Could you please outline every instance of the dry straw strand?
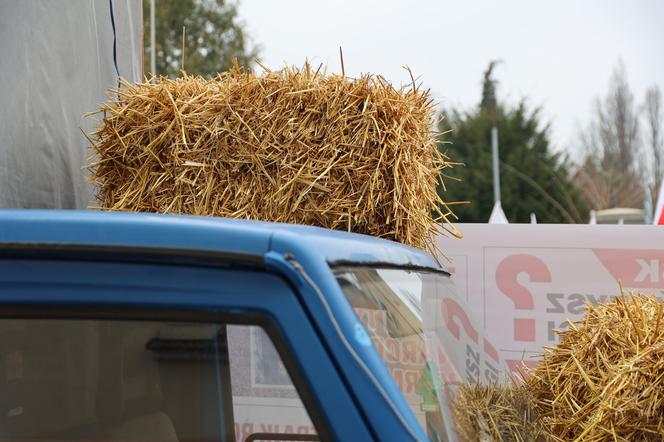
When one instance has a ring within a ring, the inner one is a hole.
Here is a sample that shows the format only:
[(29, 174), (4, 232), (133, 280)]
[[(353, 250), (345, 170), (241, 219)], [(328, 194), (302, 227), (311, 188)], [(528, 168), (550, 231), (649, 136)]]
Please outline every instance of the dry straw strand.
[(514, 383), (508, 385), (469, 383), (464, 383), (459, 386), (451, 405), (456, 431), (467, 442), (484, 441), (519, 442), (531, 442), (548, 440), (546, 432), (538, 419), (532, 402), (526, 391), (521, 386)]
[(435, 237), (440, 223), (451, 235), (460, 236), (452, 223), (455, 218), (450, 206), (437, 193), (442, 174), (454, 164), (439, 150), (433, 126), (435, 107), (428, 91), (408, 87), (396, 88), (380, 76), (365, 75), (354, 79), (311, 69), (307, 63), (303, 69), (291, 68), (254, 74), (237, 66), (211, 79), (184, 75), (178, 79), (156, 78), (154, 83), (124, 83), (109, 95), (109, 101), (101, 106), (100, 128), (92, 135), (94, 159), (90, 167), (101, 207), (108, 210), (138, 211), (203, 215), (304, 224), (373, 235), (436, 252)]
[(527, 372), (525, 385), (545, 426), (559, 440), (590, 441), (644, 441), (663, 440), (664, 431), (664, 304), (653, 296), (629, 294), (604, 304), (588, 305), (584, 319), (571, 323), (569, 329), (558, 331), (562, 340), (553, 348), (547, 348), (538, 365)]

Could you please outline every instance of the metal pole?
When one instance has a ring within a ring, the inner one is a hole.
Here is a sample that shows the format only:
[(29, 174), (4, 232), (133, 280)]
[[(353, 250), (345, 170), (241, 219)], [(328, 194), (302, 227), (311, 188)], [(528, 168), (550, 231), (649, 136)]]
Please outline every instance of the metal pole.
[(491, 130), (492, 155), (493, 161), (493, 169), (494, 191), (494, 202), (500, 201), (501, 194), (500, 187), (499, 159), (498, 150), (498, 131), (496, 126), (493, 126)]
[(156, 24), (155, 15), (155, 0), (150, 0), (150, 46), (151, 50), (150, 57), (150, 63), (151, 75), (156, 75), (156, 37), (155, 22)]

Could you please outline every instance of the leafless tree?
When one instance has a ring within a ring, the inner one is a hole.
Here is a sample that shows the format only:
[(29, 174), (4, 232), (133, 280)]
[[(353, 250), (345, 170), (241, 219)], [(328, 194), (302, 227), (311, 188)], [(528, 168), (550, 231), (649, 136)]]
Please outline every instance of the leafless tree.
[[(621, 195), (629, 195), (629, 204), (633, 205), (635, 201), (643, 202), (643, 191), (638, 196), (634, 191), (635, 176), (639, 171), (639, 150), (640, 146), (639, 127), (639, 115), (632, 91), (628, 85), (625, 65), (620, 61), (613, 71), (608, 92), (604, 98), (595, 100), (595, 113), (586, 132), (582, 134), (581, 141), (586, 149), (586, 156), (579, 172), (586, 176), (585, 180), (601, 181), (590, 187), (605, 189), (603, 199), (605, 207), (594, 207), (598, 209), (618, 206), (627, 203)], [(579, 189), (584, 193), (588, 193), (589, 187), (587, 182)], [(588, 200), (598, 200), (587, 195)]]
[(602, 166), (606, 169), (612, 169), (623, 174), (634, 170), (634, 161), (638, 148), (638, 115), (633, 96), (628, 84), (625, 67), (621, 60), (613, 72), (609, 92), (602, 103), (597, 101), (597, 115), (599, 126), (599, 134), (603, 155)]

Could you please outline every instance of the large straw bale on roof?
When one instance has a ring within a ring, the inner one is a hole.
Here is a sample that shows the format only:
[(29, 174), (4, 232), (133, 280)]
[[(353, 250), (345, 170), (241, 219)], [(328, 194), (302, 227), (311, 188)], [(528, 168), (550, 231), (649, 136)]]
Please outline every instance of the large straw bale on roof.
[(235, 68), (212, 79), (187, 76), (173, 80), (159, 77), (155, 83), (123, 84), (101, 108), (101, 126), (91, 137), (95, 154), (91, 170), (98, 187), (98, 201), (103, 209), (206, 215), (315, 225), (377, 236), (432, 250), (437, 229), (434, 218), (455, 235), (451, 212), (437, 194), (441, 170), (452, 165), (438, 149), (433, 129), (434, 106), (428, 92), (412, 86), (395, 88), (379, 76), (366, 75), (356, 79), (314, 71), (307, 65), (302, 69), (288, 68), (259, 75)]
[(527, 374), (525, 387), (532, 396), (543, 423), (559, 440), (606, 441), (645, 441), (664, 440), (664, 304), (656, 298), (640, 295), (618, 298), (611, 302), (595, 306), (589, 305), (583, 320), (569, 323), (569, 329), (559, 332), (562, 340), (542, 356), (540, 363)]

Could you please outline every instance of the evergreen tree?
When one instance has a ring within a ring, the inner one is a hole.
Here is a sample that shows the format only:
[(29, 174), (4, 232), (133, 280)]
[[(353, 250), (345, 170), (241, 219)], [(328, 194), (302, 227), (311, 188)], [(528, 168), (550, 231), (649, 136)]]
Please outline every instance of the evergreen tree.
[(496, 66), (500, 61), (496, 60), (490, 62), (488, 67), (484, 74), (483, 88), (482, 93), (482, 97), (480, 105), (480, 109), (483, 111), (491, 112), (497, 107), (496, 90), (495, 86), (496, 82), (492, 75), (493, 71)]
[(468, 204), (455, 206), (455, 212), (462, 222), (487, 222), (494, 204), (491, 144), (491, 131), (494, 109), (498, 127), (501, 181), (501, 203), (509, 222), (529, 222), (531, 212), (535, 212), (540, 223), (567, 223), (584, 222), (588, 212), (585, 204), (572, 184), (570, 176), (570, 165), (566, 157), (561, 154), (552, 152), (548, 134), (549, 127), (541, 123), (538, 109), (529, 110), (524, 102), (512, 108), (508, 108), (498, 102), (493, 110), (489, 103), (493, 97), (486, 98), (493, 89), (485, 83), (492, 80), (486, 75), (482, 104), (472, 112), (451, 111), (441, 123), (440, 131), (451, 130), (446, 137), (452, 144), (441, 144), (440, 148), (448, 153), (453, 161), (463, 162), (466, 166), (454, 168), (450, 175), (460, 179), (462, 183), (450, 183), (443, 195), (447, 201), (469, 201)]

